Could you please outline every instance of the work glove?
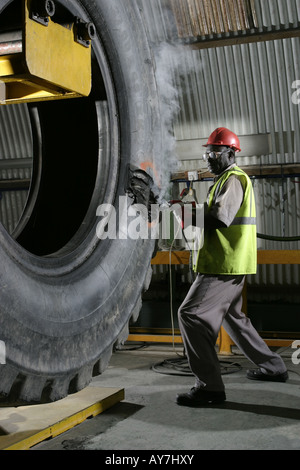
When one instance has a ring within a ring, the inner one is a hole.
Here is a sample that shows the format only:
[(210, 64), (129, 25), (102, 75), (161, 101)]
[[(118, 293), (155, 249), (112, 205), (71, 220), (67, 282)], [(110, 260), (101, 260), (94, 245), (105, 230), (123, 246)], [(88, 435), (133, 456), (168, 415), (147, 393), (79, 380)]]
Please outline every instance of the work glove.
[(132, 167), (128, 167), (128, 173), (127, 186), (125, 189), (126, 193), (133, 199), (133, 204), (139, 204), (145, 206), (147, 210), (148, 218), (150, 222), (153, 217), (153, 207), (157, 204), (158, 198), (158, 191), (155, 185), (151, 176), (147, 173), (141, 169)]

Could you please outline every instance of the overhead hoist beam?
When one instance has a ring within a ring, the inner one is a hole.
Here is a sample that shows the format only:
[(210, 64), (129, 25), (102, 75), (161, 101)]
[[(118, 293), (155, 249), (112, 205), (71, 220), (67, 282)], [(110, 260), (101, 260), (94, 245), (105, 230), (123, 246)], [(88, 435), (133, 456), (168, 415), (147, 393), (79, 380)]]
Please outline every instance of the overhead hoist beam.
[(22, 23), (21, 28), (15, 31), (0, 31), (0, 105), (24, 102), (40, 101), (85, 96), (89, 95), (91, 88), (91, 42), (95, 35), (94, 25), (79, 18), (70, 16), (67, 12), (59, 10), (54, 2), (50, 0), (23, 0)]

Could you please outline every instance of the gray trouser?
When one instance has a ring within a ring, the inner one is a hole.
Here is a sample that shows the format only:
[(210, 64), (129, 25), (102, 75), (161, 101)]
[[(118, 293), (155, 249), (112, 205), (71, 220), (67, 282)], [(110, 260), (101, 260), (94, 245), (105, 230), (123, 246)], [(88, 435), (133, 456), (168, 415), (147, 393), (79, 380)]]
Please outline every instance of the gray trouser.
[(204, 275), (198, 274), (178, 312), (179, 325), (187, 357), (192, 371), (196, 378), (196, 386), (205, 388), (212, 391), (218, 391), (225, 390), (221, 375), (220, 365), (215, 347), (216, 342), (221, 325), (222, 325), (236, 345), (250, 361), (262, 369), (264, 373), (277, 374), (286, 372), (286, 366), (279, 355), (271, 351), (252, 325), (250, 320), (241, 312), (242, 302), (242, 293), (245, 276)]

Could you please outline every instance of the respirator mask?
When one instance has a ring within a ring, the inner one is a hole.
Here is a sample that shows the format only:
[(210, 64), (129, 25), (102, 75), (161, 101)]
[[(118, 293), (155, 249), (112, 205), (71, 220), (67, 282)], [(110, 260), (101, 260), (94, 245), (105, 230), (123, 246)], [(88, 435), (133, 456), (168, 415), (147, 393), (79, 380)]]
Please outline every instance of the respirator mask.
[(221, 173), (223, 171), (232, 163), (231, 159), (233, 152), (230, 148), (226, 148), (225, 150), (221, 151), (209, 151), (209, 150), (203, 155), (203, 159), (207, 164), (208, 168), (210, 172), (217, 175)]

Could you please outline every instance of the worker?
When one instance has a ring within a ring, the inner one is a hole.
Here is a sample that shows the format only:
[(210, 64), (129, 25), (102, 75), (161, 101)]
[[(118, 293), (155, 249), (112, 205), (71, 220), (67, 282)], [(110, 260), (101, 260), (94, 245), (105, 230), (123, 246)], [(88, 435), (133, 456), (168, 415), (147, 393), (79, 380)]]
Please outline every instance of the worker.
[(220, 365), (215, 347), (221, 324), (241, 351), (257, 368), (248, 370), (246, 375), (248, 379), (278, 382), (285, 382), (288, 378), (286, 366), (279, 355), (271, 351), (241, 310), (242, 304), (242, 293), (246, 274), (256, 274), (257, 263), (255, 202), (252, 185), (248, 175), (235, 164), (235, 153), (241, 151), (238, 137), (228, 129), (220, 127), (216, 129), (207, 140), (204, 158), (211, 173), (215, 175), (214, 183), (210, 189), (205, 207), (204, 224), (204, 243), (198, 252), (195, 266), (196, 278), (178, 312), (179, 325), (190, 369), (195, 377), (195, 386), (188, 392), (177, 395), (176, 401), (179, 405), (195, 407), (223, 403), (226, 399), (224, 384), (222, 379)]

